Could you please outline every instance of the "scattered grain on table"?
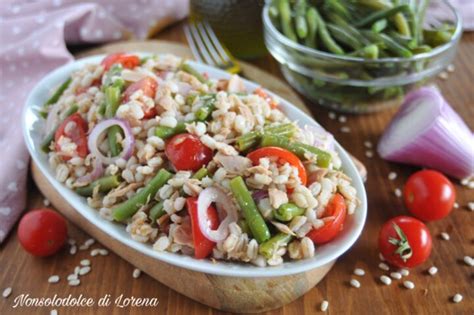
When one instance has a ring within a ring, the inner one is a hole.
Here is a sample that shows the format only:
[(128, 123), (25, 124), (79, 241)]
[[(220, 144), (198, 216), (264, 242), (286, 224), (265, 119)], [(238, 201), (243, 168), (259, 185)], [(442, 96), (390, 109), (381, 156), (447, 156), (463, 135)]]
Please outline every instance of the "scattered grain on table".
[(351, 279), (350, 281), (350, 285), (355, 288), (360, 288), (361, 285), (359, 281), (355, 279)]
[(48, 278), (48, 283), (58, 283), (60, 281), (60, 277), (57, 275), (53, 275)]
[(12, 288), (10, 287), (8, 287), (4, 289), (2, 295), (4, 298), (8, 298), (11, 294), (12, 292)]

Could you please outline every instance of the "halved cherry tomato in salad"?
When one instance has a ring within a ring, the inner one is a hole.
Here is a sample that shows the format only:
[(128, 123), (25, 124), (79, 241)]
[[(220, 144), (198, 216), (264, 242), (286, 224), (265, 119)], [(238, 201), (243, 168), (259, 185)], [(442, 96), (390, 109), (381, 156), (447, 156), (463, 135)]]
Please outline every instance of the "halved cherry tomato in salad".
[(252, 162), (254, 165), (258, 165), (261, 158), (270, 157), (276, 157), (279, 159), (279, 163), (283, 162), (282, 164), (286, 162), (291, 166), (298, 168), (298, 174), (302, 185), (306, 185), (307, 181), (307, 176), (305, 167), (301, 161), (296, 155), (289, 151), (282, 148), (276, 147), (263, 147), (249, 153), (247, 156)]
[[(142, 90), (144, 95), (149, 97), (153, 99), (155, 96), (158, 85), (156, 80), (150, 77), (146, 77), (133, 83), (125, 90), (123, 98), (123, 102), (128, 102), (132, 94), (138, 90)], [(157, 112), (155, 107), (152, 107), (145, 112), (143, 118), (146, 119), (156, 116)]]
[[(206, 238), (201, 231), (198, 220), (198, 208), (197, 203), (198, 199), (195, 197), (188, 197), (186, 200), (187, 204), (187, 208), (191, 219), (192, 235), (193, 233), (194, 252), (195, 258), (200, 259), (206, 258), (211, 254), (214, 247), (216, 243)], [(219, 225), (219, 221), (218, 214), (215, 208), (211, 206), (208, 207), (207, 213), (209, 220), (208, 224), (213, 230), (217, 229)]]
[(20, 221), (18, 228), (18, 234), (19, 242), (26, 251), (35, 256), (49, 256), (57, 252), (64, 244), (67, 238), (67, 227), (66, 220), (57, 212), (47, 208), (43, 208), (30, 211), (24, 215)]
[(104, 66), (104, 70), (106, 71), (110, 69), (114, 64), (120, 64), (125, 68), (132, 69), (139, 65), (140, 64), (140, 60), (138, 56), (134, 55), (130, 55), (123, 53), (115, 53), (107, 56), (102, 60), (101, 65)]
[[(87, 156), (88, 152), (87, 138), (87, 134), (88, 126), (86, 121), (81, 117), (79, 113), (75, 113), (64, 120), (59, 126), (55, 133), (55, 144), (57, 152), (62, 152), (61, 147), (59, 143), (62, 136), (70, 138), (72, 142), (76, 144), (76, 151), (78, 156), (84, 158)], [(72, 158), (73, 155), (66, 155), (62, 154), (62, 159), (66, 161)], [(76, 124), (72, 127), (67, 127), (70, 122)]]
[(347, 211), (346, 203), (342, 195), (337, 192), (329, 202), (324, 211), (322, 220), (324, 221), (324, 226), (318, 229), (314, 229), (310, 231), (307, 235), (315, 244), (323, 244), (328, 242), (334, 239), (340, 232), (343, 228), (344, 223)]
[(432, 247), (432, 239), (429, 231), (424, 223), (412, 217), (406, 216), (398, 216), (387, 221), (382, 227), (378, 238), (380, 254), (391, 264), (398, 267), (415, 267), (426, 261), (430, 255)]
[(455, 188), (448, 178), (441, 173), (433, 170), (421, 170), (411, 175), (406, 183), (404, 187), (403, 193), (405, 205), (414, 216), (424, 221), (430, 221), (442, 219), (448, 215), (453, 208), (456, 196)]
[(197, 171), (203, 166), (204, 166), (212, 160), (213, 154), (212, 150), (203, 144), (197, 136), (187, 133), (175, 135), (165, 144), (165, 154), (176, 170), (184, 170)]
[(259, 87), (254, 90), (254, 94), (259, 96), (263, 98), (269, 104), (272, 109), (274, 109), (278, 107), (278, 103), (277, 102), (273, 100), (273, 98), (268, 95), (261, 87)]

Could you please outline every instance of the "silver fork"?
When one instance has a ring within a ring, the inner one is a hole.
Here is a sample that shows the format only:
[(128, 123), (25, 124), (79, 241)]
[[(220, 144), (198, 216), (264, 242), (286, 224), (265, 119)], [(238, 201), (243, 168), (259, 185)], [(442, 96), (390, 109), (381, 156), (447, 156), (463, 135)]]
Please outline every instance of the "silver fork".
[(215, 66), (231, 73), (239, 73), (241, 70), (240, 65), (223, 44), (221, 44), (208, 22), (202, 21), (204, 22), (191, 22), (187, 25), (184, 26), (184, 32), (191, 50), (195, 58), (200, 62)]

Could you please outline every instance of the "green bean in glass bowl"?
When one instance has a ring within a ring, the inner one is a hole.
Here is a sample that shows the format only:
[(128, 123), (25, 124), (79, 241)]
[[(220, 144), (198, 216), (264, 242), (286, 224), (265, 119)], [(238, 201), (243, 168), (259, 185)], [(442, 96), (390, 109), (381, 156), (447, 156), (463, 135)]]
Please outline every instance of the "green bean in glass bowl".
[(311, 100), (319, 104), (342, 112), (361, 113), (373, 112), (401, 104), (405, 94), (412, 89), (428, 83), (430, 79), (452, 62), (462, 33), (462, 24), (460, 16), (447, 0), (274, 0), (267, 1), (263, 11), (264, 35), (266, 47), (279, 63), (284, 76), (293, 87)]

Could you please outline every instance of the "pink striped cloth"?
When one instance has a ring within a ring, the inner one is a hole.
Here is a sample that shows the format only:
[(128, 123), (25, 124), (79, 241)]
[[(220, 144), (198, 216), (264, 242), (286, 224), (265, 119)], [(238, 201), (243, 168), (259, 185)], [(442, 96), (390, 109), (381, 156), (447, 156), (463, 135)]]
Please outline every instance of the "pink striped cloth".
[(47, 73), (59, 66), (72, 61), (73, 57), (66, 48), (66, 44), (83, 43), (101, 43), (126, 39), (131, 37), (144, 38), (170, 24), (187, 16), (189, 9), (188, 0), (105, 0), (87, 1), (65, 0), (0, 0), (0, 7), (0, 132), (0, 146), (2, 153), (0, 168), (0, 244), (4, 240), (26, 206), (26, 186), (28, 155), (19, 126), (22, 107), (29, 92), (35, 84)]

